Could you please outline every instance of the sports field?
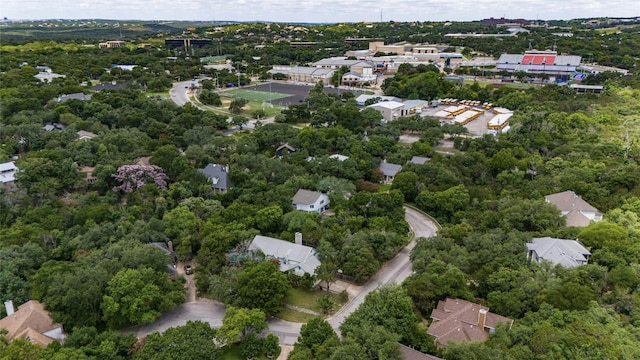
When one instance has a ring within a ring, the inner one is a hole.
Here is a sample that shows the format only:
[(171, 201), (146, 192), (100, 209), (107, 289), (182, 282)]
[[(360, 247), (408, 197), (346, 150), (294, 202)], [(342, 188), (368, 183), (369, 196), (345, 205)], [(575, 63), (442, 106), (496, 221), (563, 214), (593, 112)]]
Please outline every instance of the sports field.
[(250, 101), (261, 102), (267, 102), (270, 100), (274, 100), (289, 97), (292, 95), (288, 94), (274, 92), (268, 93), (270, 92), (252, 90), (248, 89), (233, 89), (221, 93), (221, 97), (230, 94), (235, 98), (242, 98), (246, 99)]

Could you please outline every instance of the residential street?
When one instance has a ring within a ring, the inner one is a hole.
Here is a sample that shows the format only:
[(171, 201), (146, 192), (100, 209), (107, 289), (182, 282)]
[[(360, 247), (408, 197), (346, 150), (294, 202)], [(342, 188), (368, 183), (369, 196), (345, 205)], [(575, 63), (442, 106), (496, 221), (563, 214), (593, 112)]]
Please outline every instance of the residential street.
[[(335, 331), (339, 334), (339, 327), (346, 317), (356, 310), (364, 300), (367, 294), (382, 285), (393, 283), (400, 283), (413, 273), (409, 257), (411, 249), (415, 246), (415, 239), (420, 237), (430, 237), (436, 234), (437, 227), (429, 218), (410, 208), (405, 207), (405, 217), (416, 237), (392, 259), (388, 262), (362, 287), (362, 291), (352, 299), (339, 311), (331, 317), (327, 319)], [(224, 314), (224, 305), (217, 302), (205, 299), (199, 299), (181, 305), (163, 315), (152, 324), (141, 326), (127, 331), (133, 333), (139, 338), (143, 337), (150, 333), (158, 331), (162, 332), (168, 328), (183, 325), (189, 320), (199, 320), (208, 322), (214, 327), (221, 327)], [(278, 336), (282, 345), (293, 345), (298, 337), (302, 324), (289, 322), (273, 318), (269, 321), (269, 332)]]
[(190, 102), (188, 94), (190, 85), (194, 81), (190, 80), (186, 81), (174, 83), (172, 89), (170, 90), (170, 94), (171, 98), (177, 105), (182, 106), (189, 102)]

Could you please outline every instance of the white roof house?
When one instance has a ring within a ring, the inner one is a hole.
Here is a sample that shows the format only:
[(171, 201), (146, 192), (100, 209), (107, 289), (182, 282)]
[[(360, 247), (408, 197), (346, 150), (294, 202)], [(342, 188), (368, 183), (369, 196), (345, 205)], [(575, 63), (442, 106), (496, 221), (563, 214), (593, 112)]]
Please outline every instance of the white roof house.
[(317, 255), (316, 249), (308, 246), (283, 240), (260, 235), (256, 235), (248, 248), (251, 250), (259, 250), (264, 253), (267, 259), (279, 259), (279, 269), (283, 272), (292, 271), (297, 275), (301, 276), (305, 273), (314, 274), (316, 269), (321, 263)]
[(566, 267), (574, 267), (586, 264), (588, 262), (588, 258), (591, 254), (579, 241), (554, 238), (548, 237), (542, 238), (533, 238), (531, 243), (526, 244), (528, 250), (527, 255), (528, 260), (538, 263), (545, 261), (549, 261), (555, 265), (560, 265)]
[(339, 161), (344, 161), (349, 159), (349, 157), (344, 155), (338, 154), (332, 154), (334, 155), (330, 155), (329, 158), (338, 160)]
[(16, 181), (15, 180), (15, 175), (19, 169), (15, 166), (15, 162), (7, 162), (5, 163), (0, 163), (0, 184), (4, 184), (12, 182)]

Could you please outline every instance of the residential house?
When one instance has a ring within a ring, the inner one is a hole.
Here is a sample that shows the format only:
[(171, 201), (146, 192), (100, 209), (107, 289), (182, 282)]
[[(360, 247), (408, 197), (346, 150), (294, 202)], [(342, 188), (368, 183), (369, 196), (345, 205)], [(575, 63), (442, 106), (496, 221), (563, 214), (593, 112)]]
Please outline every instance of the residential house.
[(435, 337), (437, 346), (442, 347), (447, 347), (450, 341), (456, 343), (474, 341), (486, 341), (490, 333), (494, 332), (497, 325), (501, 323), (510, 327), (513, 323), (512, 319), (489, 312), (487, 307), (464, 300), (447, 298), (445, 301), (440, 301), (431, 314), (432, 321), (426, 333)]
[(206, 176), (209, 181), (211, 182), (214, 192), (222, 193), (226, 193), (230, 186), (231, 186), (231, 182), (229, 178), (229, 167), (226, 165), (213, 164), (211, 163), (202, 169), (198, 169), (198, 173), (199, 172)]
[(78, 93), (75, 93), (71, 94), (63, 94), (59, 96), (56, 100), (58, 102), (63, 102), (69, 100), (75, 99), (76, 100), (87, 101), (91, 100), (92, 96), (91, 94)]
[(557, 193), (545, 196), (546, 202), (554, 204), (561, 212), (563, 216), (566, 216), (566, 226), (575, 227), (587, 227), (592, 221), (596, 222), (602, 220), (603, 213), (588, 203), (573, 191), (565, 191), (563, 192)]
[(63, 130), (67, 127), (65, 125), (58, 123), (49, 123), (42, 127), (42, 129), (48, 132), (55, 130)]
[(338, 154), (334, 154), (329, 156), (330, 159), (335, 159), (342, 162), (349, 159), (349, 157), (344, 155)]
[(276, 148), (276, 153), (279, 159), (281, 159), (285, 156), (289, 156), (292, 153), (297, 151), (297, 149), (287, 143), (283, 144), (282, 144)]
[(88, 131), (81, 130), (77, 132), (78, 138), (77, 140), (82, 140), (87, 141), (92, 139), (97, 136), (96, 134)]
[(579, 241), (575, 240), (562, 239), (547, 237), (542, 238), (533, 238), (531, 243), (527, 243), (527, 259), (534, 262), (539, 263), (545, 261), (549, 261), (555, 265), (560, 265), (564, 267), (574, 267), (587, 264), (588, 258), (591, 254)]
[(277, 259), (279, 263), (279, 270), (283, 272), (293, 271), (296, 275), (301, 276), (307, 273), (314, 275), (316, 269), (321, 263), (317, 255), (316, 249), (302, 244), (301, 236), (296, 234), (296, 243), (260, 235), (256, 235), (249, 246), (249, 250), (259, 250), (265, 255), (267, 259)]
[(79, 171), (85, 174), (85, 180), (88, 186), (89, 185), (94, 184), (97, 180), (97, 179), (93, 174), (94, 169), (95, 171), (95, 167), (87, 166), (82, 166)]
[(426, 354), (414, 349), (400, 343), (400, 351), (402, 355), (402, 360), (443, 360), (443, 359), (432, 355)]
[(402, 116), (402, 112), (404, 109), (404, 105), (402, 102), (390, 101), (383, 101), (385, 102), (380, 102), (367, 106), (367, 108), (371, 108), (376, 110), (380, 112), (383, 118), (383, 123), (394, 120)]
[(381, 183), (386, 184), (391, 184), (396, 176), (402, 169), (402, 165), (400, 165), (389, 163), (385, 161), (381, 162), (378, 168), (382, 173), (383, 177)]
[(166, 263), (167, 272), (170, 276), (174, 277), (178, 274), (176, 265), (178, 262), (178, 257), (177, 253), (170, 248), (165, 242), (152, 242), (145, 245), (156, 248), (162, 251), (162, 252), (170, 257), (170, 262)]
[(299, 189), (295, 195), (292, 200), (292, 205), (295, 209), (308, 212), (312, 212), (321, 213), (329, 208), (329, 199), (327, 194), (319, 192), (302, 189)]
[(28, 301), (20, 306), (14, 313), (13, 302), (9, 300), (4, 303), (7, 310), (7, 317), (0, 319), (0, 327), (7, 330), (6, 338), (10, 341), (18, 338), (27, 340), (44, 348), (52, 342), (57, 341), (63, 342), (66, 337), (61, 324), (54, 323), (49, 314), (44, 308), (43, 304), (35, 300)]
[(0, 188), (11, 189), (15, 189), (15, 176), (18, 170), (14, 162), (10, 161), (11, 162), (0, 163)]
[(409, 163), (411, 163), (419, 165), (423, 165), (431, 159), (427, 157), (425, 157), (413, 156)]
[(50, 83), (53, 79), (58, 78), (65, 78), (66, 76), (61, 74), (53, 73), (52, 69), (50, 67), (46, 66), (36, 66), (36, 69), (40, 71), (39, 72), (38, 74), (34, 75), (38, 80), (42, 82), (46, 82)]

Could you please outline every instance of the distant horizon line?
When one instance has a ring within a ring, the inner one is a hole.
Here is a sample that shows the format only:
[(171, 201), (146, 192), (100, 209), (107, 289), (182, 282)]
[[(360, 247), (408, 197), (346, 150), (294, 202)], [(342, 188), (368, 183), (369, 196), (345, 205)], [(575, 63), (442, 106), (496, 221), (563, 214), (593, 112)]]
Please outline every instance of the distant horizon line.
[(414, 20), (400, 21), (396, 20), (376, 21), (284, 21), (262, 20), (217, 20), (213, 19), (209, 20), (183, 19), (127, 19), (93, 18), (26, 18), (16, 19), (4, 17), (0, 21), (1, 22), (48, 21), (112, 21), (153, 22), (190, 22), (213, 23), (268, 23), (291, 24), (329, 24), (352, 23), (388, 23), (392, 22), (403, 23), (421, 22), (428, 23), (465, 22), (477, 22), (491, 19), (498, 20), (502, 19), (507, 20), (522, 20), (534, 22), (559, 21), (589, 20), (596, 19), (607, 19), (611, 20), (622, 19), (640, 19), (640, 15), (636, 16), (609, 16), (561, 19), (536, 19), (499, 17), (491, 17), (474, 20)]

